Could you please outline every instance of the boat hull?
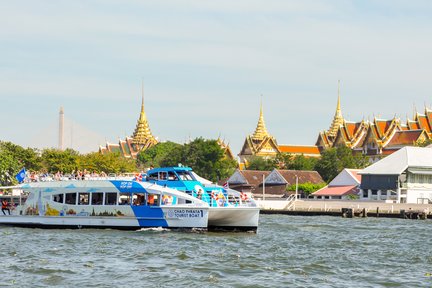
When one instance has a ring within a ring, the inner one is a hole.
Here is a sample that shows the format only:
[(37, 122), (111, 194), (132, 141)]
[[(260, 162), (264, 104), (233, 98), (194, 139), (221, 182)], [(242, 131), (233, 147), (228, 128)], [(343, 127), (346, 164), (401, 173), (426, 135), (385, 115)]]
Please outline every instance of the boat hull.
[(123, 216), (118, 217), (116, 216), (51, 216), (25, 215), (12, 215), (0, 216), (0, 225), (4, 225), (22, 227), (66, 229), (97, 228), (107, 228), (123, 230), (135, 230), (145, 228), (159, 227), (173, 229), (186, 229), (197, 228), (206, 229), (208, 222), (208, 208), (202, 208), (162, 207), (163, 214), (162, 217), (149, 217), (143, 216), (139, 217)]
[(256, 231), (258, 227), (259, 218), (260, 210), (258, 207), (210, 207), (209, 211), (208, 224), (208, 229), (213, 231), (218, 230), (247, 231)]

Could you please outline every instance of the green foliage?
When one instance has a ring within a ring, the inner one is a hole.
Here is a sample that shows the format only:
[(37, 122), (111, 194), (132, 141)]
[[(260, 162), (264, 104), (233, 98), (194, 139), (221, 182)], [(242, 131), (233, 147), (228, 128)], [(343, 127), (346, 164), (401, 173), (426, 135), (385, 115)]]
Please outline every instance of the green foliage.
[[(137, 156), (138, 165), (145, 167), (149, 167), (151, 166), (156, 167), (165, 166), (161, 164), (167, 162), (165, 159), (169, 159), (173, 153), (178, 154), (182, 146), (182, 145), (173, 142), (167, 141), (169, 142), (162, 142), (150, 148), (140, 152)], [(178, 159), (179, 155), (174, 155), (173, 156)], [(177, 149), (176, 153), (172, 152)], [(173, 166), (172, 164), (168, 166)]]
[(181, 163), (190, 167), (192, 167), (197, 174), (212, 181), (217, 181), (221, 179), (229, 177), (234, 171), (237, 165), (235, 161), (225, 157), (224, 151), (217, 142), (217, 140), (206, 140), (202, 138), (197, 138), (189, 143), (184, 145), (182, 148), (174, 149), (172, 154), (173, 160), (178, 160), (177, 163)]
[(321, 157), (316, 163), (315, 168), (326, 182), (330, 181), (336, 176), (345, 168), (361, 169), (367, 167), (369, 164), (367, 157), (361, 154), (357, 154), (353, 155), (352, 151), (349, 147), (343, 146), (339, 146), (335, 148), (330, 148), (322, 152)]
[(7, 186), (16, 183), (15, 177), (14, 177), (18, 172), (20, 168), (19, 163), (14, 159), (12, 154), (7, 151), (0, 149), (0, 185), (3, 186)]
[(352, 194), (348, 194), (350, 195), (347, 195), (347, 199), (350, 200), (358, 200), (359, 199), (359, 195)]
[(78, 152), (72, 149), (67, 149), (63, 151), (56, 149), (49, 148), (51, 149), (44, 149), (41, 156), (43, 165), (45, 169), (46, 169), (48, 173), (55, 173), (59, 171), (65, 173), (70, 173), (73, 171), (78, 169), (78, 165), (77, 161), (79, 156)]
[(246, 167), (247, 170), (270, 171), (277, 167), (277, 161), (273, 158), (267, 158), (256, 156), (252, 156), (249, 160)]
[[(308, 182), (305, 183), (299, 184), (298, 185), (298, 189), (299, 193), (302, 191), (306, 198), (307, 197), (312, 193), (326, 186), (326, 183), (320, 183), (316, 184)], [(291, 185), (287, 186), (286, 190), (289, 191), (295, 191), (296, 189), (296, 184)]]
[(275, 161), (280, 169), (295, 170), (307, 170), (309, 171), (314, 170), (315, 164), (316, 166), (317, 159), (312, 157), (306, 157), (303, 155), (293, 155), (289, 153), (280, 153), (276, 156)]
[(128, 158), (124, 158), (119, 152), (113, 153), (102, 154), (98, 152), (94, 152), (83, 155), (80, 155), (77, 159), (77, 168), (81, 170), (85, 169), (91, 172), (94, 171), (98, 173), (104, 172), (107, 173), (120, 173), (133, 172), (137, 170), (136, 161), (132, 159)]
[(38, 170), (42, 168), (41, 161), (38, 150), (30, 148), (25, 149), (18, 145), (14, 144), (10, 142), (4, 142), (0, 141), (0, 149), (12, 157), (16, 161), (18, 162), (18, 166), (22, 166), (18, 169), (20, 169), (24, 167), (29, 170)]

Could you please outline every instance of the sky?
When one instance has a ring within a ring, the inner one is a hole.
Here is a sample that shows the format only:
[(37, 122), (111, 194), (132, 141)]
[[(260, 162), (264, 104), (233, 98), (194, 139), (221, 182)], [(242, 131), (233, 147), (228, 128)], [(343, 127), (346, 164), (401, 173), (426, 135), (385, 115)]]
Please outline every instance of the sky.
[(65, 114), (65, 146), (86, 153), (94, 151), (107, 142), (113, 143), (132, 135), (139, 116), (143, 82), (146, 114), (153, 134), (161, 141), (183, 142), (200, 137), (213, 140), (219, 137), (229, 143), (234, 154), (239, 153), (246, 137), (254, 132), (258, 119), (261, 100), (267, 130), (281, 144), (314, 145), (320, 131), (328, 129), (335, 113), (339, 79), (342, 111), (346, 120), (355, 121), (400, 117), (403, 122), (416, 111), (424, 112), (425, 107), (432, 108), (432, 1), (369, 0), (351, 1), (274, 0), (202, 1), (91, 0), (81, 1), (0, 0), (0, 140), (34, 148), (58, 147), (59, 111), (63, 106)]

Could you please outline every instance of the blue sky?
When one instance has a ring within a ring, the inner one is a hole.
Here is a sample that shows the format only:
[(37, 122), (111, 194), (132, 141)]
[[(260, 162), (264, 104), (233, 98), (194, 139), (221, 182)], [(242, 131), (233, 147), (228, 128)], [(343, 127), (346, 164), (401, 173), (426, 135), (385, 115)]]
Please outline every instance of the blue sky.
[(0, 139), (28, 147), (56, 147), (58, 142), (58, 115), (60, 106), (64, 106), (66, 121), (66, 145), (82, 152), (96, 151), (106, 141), (113, 143), (133, 133), (139, 114), (141, 99), (141, 82), (144, 78), (145, 108), (152, 132), (161, 140), (180, 142), (198, 137), (215, 138), (219, 136), (229, 142), (235, 155), (239, 152), (246, 136), (254, 131), (258, 119), (261, 94), (267, 130), (282, 144), (297, 144), (314, 145), (319, 131), (328, 129), (334, 114), (337, 97), (337, 81), (341, 79), (342, 112), (346, 119), (356, 121), (364, 119), (401, 117), (403, 121), (416, 110), (423, 112), (425, 105), (432, 108), (432, 85), (430, 80), (432, 65), (432, 1), (253, 1), (146, 1), (142, 0), (66, 1), (0, 1), (0, 80), (1, 120)]

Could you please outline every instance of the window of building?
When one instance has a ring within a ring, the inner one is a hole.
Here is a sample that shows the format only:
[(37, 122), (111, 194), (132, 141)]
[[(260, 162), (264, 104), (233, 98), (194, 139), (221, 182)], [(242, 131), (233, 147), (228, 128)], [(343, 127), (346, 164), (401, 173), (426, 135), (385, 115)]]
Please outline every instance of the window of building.
[(379, 193), (377, 193), (378, 191), (374, 189), (371, 190), (371, 195), (375, 196)]
[(363, 198), (368, 198), (368, 190), (366, 189), (364, 190), (363, 191)]

